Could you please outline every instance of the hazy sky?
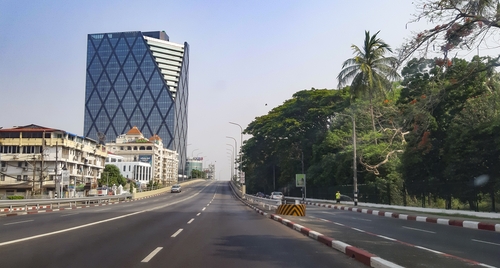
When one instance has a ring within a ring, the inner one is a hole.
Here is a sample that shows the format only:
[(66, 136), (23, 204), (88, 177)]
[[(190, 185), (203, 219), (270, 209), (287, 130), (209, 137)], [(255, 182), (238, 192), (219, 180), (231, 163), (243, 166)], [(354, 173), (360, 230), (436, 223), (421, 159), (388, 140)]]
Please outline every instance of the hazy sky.
[(372, 32), (381, 31), (379, 36), (396, 50), (418, 25), (406, 25), (416, 11), (410, 0), (301, 0), (238, 0), (216, 1), (211, 0), (111, 1), (94, 0), (76, 1), (36, 1), (0, 0), (0, 124), (3, 128), (31, 124), (55, 128), (82, 135), (83, 131), (87, 34), (94, 33), (132, 31), (166, 31), (173, 43), (190, 43), (188, 157), (197, 156), (206, 158), (205, 164), (216, 163), (216, 179), (228, 179), (230, 172), (230, 145), (235, 142), (225, 136), (233, 136), (240, 144), (240, 128), (227, 122), (236, 122), (244, 128), (257, 117), (265, 114), (291, 97), (296, 91), (313, 88), (336, 88), (336, 77), (343, 61), (352, 56), (351, 44), (362, 45), (365, 30)]

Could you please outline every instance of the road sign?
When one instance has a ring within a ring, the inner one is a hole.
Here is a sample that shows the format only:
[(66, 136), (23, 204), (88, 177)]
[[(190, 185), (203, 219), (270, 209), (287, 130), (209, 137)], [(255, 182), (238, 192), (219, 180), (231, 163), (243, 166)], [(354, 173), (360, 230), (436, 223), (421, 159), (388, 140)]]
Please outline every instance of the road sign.
[(296, 187), (305, 187), (306, 179), (306, 174), (296, 174)]

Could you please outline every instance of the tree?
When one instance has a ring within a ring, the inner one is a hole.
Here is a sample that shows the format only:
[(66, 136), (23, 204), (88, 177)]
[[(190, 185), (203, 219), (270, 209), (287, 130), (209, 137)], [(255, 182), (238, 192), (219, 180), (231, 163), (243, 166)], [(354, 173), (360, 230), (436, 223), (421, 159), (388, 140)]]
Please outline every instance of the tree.
[(243, 165), (247, 181), (247, 190), (252, 191), (265, 191), (269, 189), (274, 189), (274, 181), (272, 177), (276, 178), (276, 191), (292, 183), (296, 173), (302, 173), (302, 163), (303, 161), (305, 170), (312, 165), (313, 146), (323, 139), (328, 130), (328, 121), (335, 111), (340, 111), (346, 107), (347, 92), (343, 90), (312, 89), (300, 91), (294, 94), (292, 99), (285, 101), (284, 104), (271, 110), (268, 114), (257, 118), (249, 124), (244, 133), (252, 135), (242, 148), (245, 156)]
[(109, 164), (105, 166), (104, 170), (101, 175), (101, 177), (98, 181), (99, 186), (108, 185), (106, 186), (111, 186), (114, 184), (118, 186), (119, 185), (125, 186), (127, 182), (127, 180), (122, 176), (118, 167), (114, 165)]
[(384, 57), (386, 52), (392, 52), (390, 46), (377, 36), (379, 32), (371, 36), (369, 31), (365, 31), (365, 39), (362, 49), (355, 45), (350, 46), (354, 52), (354, 57), (347, 60), (342, 64), (342, 71), (337, 75), (339, 89), (351, 82), (350, 88), (352, 96), (368, 95), (370, 111), (373, 131), (376, 132), (374, 111), (373, 110), (373, 100), (376, 96), (385, 95), (385, 91), (391, 90), (391, 80), (400, 78), (395, 68), (397, 61), (395, 57)]
[[(456, 158), (452, 157), (449, 144), (462, 145), (463, 140), (453, 133), (464, 133), (468, 130), (453, 125), (452, 123), (465, 107), (467, 100), (497, 90), (497, 79), (493, 68), (488, 66), (489, 58), (474, 57), (470, 62), (462, 59), (453, 59), (452, 64), (448, 66), (441, 65), (439, 59), (412, 59), (402, 71), (404, 79), (402, 83), (404, 87), (398, 101), (398, 105), (401, 111), (401, 119), (405, 124), (405, 131), (409, 131), (406, 148), (402, 158), (402, 173), (410, 193), (426, 195), (430, 194), (443, 197), (450, 201), (452, 195), (457, 196), (461, 194), (460, 190), (451, 186), (458, 177), (451, 177), (451, 172), (444, 172), (452, 165), (464, 165)], [(444, 161), (454, 159), (459, 162)], [(465, 181), (465, 176), (458, 176)], [(457, 154), (456, 150), (453, 154)]]
[[(425, 55), (431, 48), (435, 51), (437, 50), (443, 53), (443, 57), (445, 61), (450, 62), (448, 55), (452, 50), (461, 49), (471, 50), (483, 46), (488, 48), (492, 47), (490, 36), (492, 36), (495, 42), (497, 41), (496, 37), (500, 28), (500, 4), (498, 0), (428, 0), (417, 2), (416, 6), (419, 12), (410, 23), (418, 22), (425, 20), (436, 25), (431, 28), (418, 33), (405, 44), (400, 51), (400, 62), (407, 60), (417, 51), (422, 51)], [(499, 57), (495, 58), (493, 64), (499, 66)], [(498, 44), (493, 44), (493, 47), (498, 47)]]

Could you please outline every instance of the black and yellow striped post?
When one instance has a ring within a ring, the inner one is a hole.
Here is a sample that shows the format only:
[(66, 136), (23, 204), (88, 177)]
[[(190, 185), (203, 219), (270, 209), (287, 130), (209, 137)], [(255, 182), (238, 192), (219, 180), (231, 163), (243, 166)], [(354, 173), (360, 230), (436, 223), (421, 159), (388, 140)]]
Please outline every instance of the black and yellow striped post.
[(305, 216), (306, 208), (304, 204), (281, 204), (283, 205), (279, 205), (276, 211), (277, 214), (282, 215), (301, 216)]

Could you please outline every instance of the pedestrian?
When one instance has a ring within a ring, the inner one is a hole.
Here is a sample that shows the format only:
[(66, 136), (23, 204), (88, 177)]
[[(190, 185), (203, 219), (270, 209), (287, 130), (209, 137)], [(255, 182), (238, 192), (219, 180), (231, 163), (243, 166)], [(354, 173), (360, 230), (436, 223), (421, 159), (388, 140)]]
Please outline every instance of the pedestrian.
[(340, 199), (341, 195), (339, 191), (337, 191), (336, 194), (336, 203), (340, 203)]

